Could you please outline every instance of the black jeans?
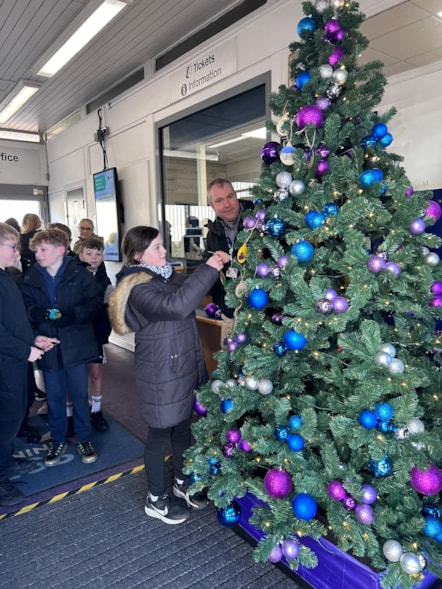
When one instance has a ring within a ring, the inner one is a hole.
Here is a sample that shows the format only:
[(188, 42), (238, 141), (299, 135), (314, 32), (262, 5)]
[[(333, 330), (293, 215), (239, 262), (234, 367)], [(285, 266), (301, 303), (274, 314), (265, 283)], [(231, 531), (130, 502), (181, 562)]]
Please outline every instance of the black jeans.
[(158, 429), (149, 427), (144, 453), (144, 458), (148, 489), (151, 494), (155, 496), (163, 495), (166, 489), (165, 474), (165, 459), (167, 442), (171, 441), (174, 468), (175, 478), (184, 479), (183, 471), (184, 459), (183, 452), (189, 448), (191, 440), (191, 416), (189, 418), (173, 427), (162, 429)]
[(27, 368), (24, 362), (21, 370), (15, 371), (14, 385), (14, 389), (0, 390), (0, 479), (5, 479), (5, 472), (12, 463), (13, 458), (14, 440), (17, 434), (21, 422), (26, 409), (27, 393)]

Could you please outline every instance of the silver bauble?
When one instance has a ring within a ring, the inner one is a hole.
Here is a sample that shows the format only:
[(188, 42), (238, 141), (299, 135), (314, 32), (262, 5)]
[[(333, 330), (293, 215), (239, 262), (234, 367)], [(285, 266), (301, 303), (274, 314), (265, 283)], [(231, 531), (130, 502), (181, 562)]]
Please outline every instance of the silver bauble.
[(425, 430), (425, 426), (423, 422), (418, 418), (413, 418), (407, 423), (407, 427), (408, 429), (410, 434), (419, 434), (424, 432)]
[(300, 180), (294, 179), (290, 184), (288, 188), (290, 195), (295, 196), (297, 196), (303, 193), (305, 189), (305, 184)]
[(224, 381), (220, 380), (221, 379), (217, 379), (212, 382), (211, 387), (212, 392), (219, 394), (220, 388), (222, 386), (224, 386)]
[(339, 97), (342, 92), (342, 87), (338, 85), (335, 84), (328, 89), (326, 94), (329, 99), (333, 99)]
[(276, 202), (279, 202), (284, 200), (288, 198), (289, 194), (287, 189), (283, 188), (280, 188), (274, 192), (273, 197)]
[(425, 255), (425, 262), (430, 266), (436, 266), (440, 262), (440, 258), (438, 254), (434, 252), (431, 252)]
[(341, 8), (345, 5), (345, 0), (332, 0), (331, 2), (331, 6), (336, 10), (340, 9)]
[(329, 1), (327, 0), (316, 0), (315, 4), (315, 8), (318, 13), (321, 13), (325, 11), (329, 6)]
[(425, 256), (426, 255), (431, 252), (429, 248), (424, 246), (424, 247), (421, 248), (422, 254), (423, 255)]
[(388, 367), (390, 373), (393, 374), (402, 374), (404, 371), (404, 364), (401, 360), (397, 358), (393, 358), (391, 362)]
[(396, 438), (401, 439), (408, 439), (409, 437), (409, 433), (410, 433), (407, 427), (402, 427), (404, 428), (399, 428), (395, 433)]
[(244, 385), (247, 389), (252, 390), (257, 390), (259, 385), (259, 381), (255, 376), (251, 375), (247, 375), (245, 378)]
[(319, 66), (319, 73), (321, 77), (321, 78), (326, 79), (331, 78), (333, 74), (333, 69), (331, 65), (327, 64), (322, 64), (324, 65)]
[(398, 541), (394, 540), (389, 540), (384, 543), (383, 548), (383, 552), (385, 557), (391, 562), (398, 562), (403, 554), (403, 549), (401, 545)]
[(334, 83), (340, 86), (341, 86), (346, 83), (348, 76), (348, 71), (342, 68), (338, 68), (333, 72), (332, 79)]
[(409, 552), (404, 552), (400, 558), (400, 565), (403, 571), (410, 575), (419, 573), (422, 569), (422, 567), (419, 558), (416, 554)]
[(245, 385), (245, 378), (246, 377), (242, 376), (238, 378), (237, 381), (238, 386), (244, 387)]
[(391, 355), (385, 352), (381, 351), (380, 351), (375, 354), (374, 360), (377, 367), (387, 367), (391, 365), (393, 359)]
[(423, 554), (422, 553), (418, 553), (417, 555), (421, 566), (422, 570), (427, 566), (427, 561)]
[(231, 378), (227, 380), (226, 379), (225, 385), (229, 387), (230, 388), (237, 386), (237, 381), (235, 379)]
[(385, 352), (391, 356), (393, 359), (396, 355), (396, 348), (390, 343), (384, 343), (379, 346), (378, 351), (381, 352)]
[(289, 186), (293, 179), (290, 173), (288, 172), (285, 171), (278, 173), (275, 179), (277, 185), (281, 188), (286, 188)]
[(258, 391), (263, 395), (267, 395), (271, 393), (273, 389), (273, 384), (270, 379), (262, 378), (259, 381)]

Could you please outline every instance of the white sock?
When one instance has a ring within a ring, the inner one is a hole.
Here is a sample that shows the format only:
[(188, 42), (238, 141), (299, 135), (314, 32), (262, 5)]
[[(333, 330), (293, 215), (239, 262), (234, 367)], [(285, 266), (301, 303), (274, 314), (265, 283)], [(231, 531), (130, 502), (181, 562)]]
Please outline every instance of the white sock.
[(91, 412), (94, 413), (100, 411), (101, 411), (101, 407), (102, 395), (98, 396), (92, 396), (92, 405)]
[(151, 501), (156, 502), (158, 500), (159, 496), (151, 495), (153, 494), (149, 493), (149, 498), (150, 496)]
[(182, 485), (184, 482), (185, 481), (177, 478), (176, 477), (176, 482), (178, 485)]
[(72, 402), (66, 402), (66, 413), (67, 417), (72, 417), (73, 415), (73, 406)]

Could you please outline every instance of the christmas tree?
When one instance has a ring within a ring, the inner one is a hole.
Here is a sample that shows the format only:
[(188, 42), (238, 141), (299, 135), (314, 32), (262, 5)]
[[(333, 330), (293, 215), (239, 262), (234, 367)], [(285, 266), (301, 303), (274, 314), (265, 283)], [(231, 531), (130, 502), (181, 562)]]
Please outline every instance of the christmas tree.
[(247, 216), (238, 239), (241, 246), (233, 265), (239, 270), (239, 278), (229, 283), (226, 302), (236, 309), (236, 329), (226, 341), (226, 349), (217, 353), (218, 368), (211, 381), (197, 393), (196, 411), (204, 416), (194, 424), (195, 446), (187, 453), (187, 469), (196, 491), (206, 487), (222, 522), (239, 515), (234, 501), (250, 491), (260, 502), (250, 521), (265, 534), (254, 550), (257, 561), (284, 559), (292, 569), (318, 565), (314, 551), (303, 545), (303, 537), (328, 537), (339, 549), (366, 561), (381, 574), (381, 585), (387, 589), (418, 586), (426, 570), (441, 576), (442, 538), (441, 500), (442, 478), (440, 334), (436, 331), (442, 304), (439, 258), (433, 250), (442, 242), (428, 229), (442, 214), (430, 192), (415, 192), (401, 164), (402, 158), (391, 151), (392, 135), (387, 125), (395, 115), (394, 108), (384, 113), (373, 110), (381, 101), (386, 82), (380, 61), (361, 64), (359, 57), (369, 43), (358, 30), (364, 19), (356, 3), (348, 0), (319, 0), (303, 3), (304, 18), (298, 24), (299, 40), (290, 45), (292, 86), (282, 86), (268, 98), (274, 115), (268, 126), (279, 139), (265, 144), (261, 150), (262, 172), (254, 190), (254, 214)]

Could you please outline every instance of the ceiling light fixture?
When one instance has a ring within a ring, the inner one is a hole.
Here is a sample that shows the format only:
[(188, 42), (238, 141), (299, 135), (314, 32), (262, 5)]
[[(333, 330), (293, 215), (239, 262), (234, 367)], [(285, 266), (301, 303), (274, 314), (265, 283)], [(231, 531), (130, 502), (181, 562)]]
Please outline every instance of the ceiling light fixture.
[(22, 80), (5, 99), (0, 106), (0, 125), (6, 123), (35, 93), (41, 86), (41, 83)]
[(117, 0), (105, 0), (91, 15), (71, 36), (42, 67), (37, 71), (37, 75), (45, 77), (52, 77), (57, 72), (112, 20), (122, 9), (128, 5), (127, 1)]
[(12, 129), (4, 128), (0, 128), (0, 139), (4, 139), (8, 140), (17, 141), (37, 143), (41, 143), (42, 139), (41, 134), (36, 132), (19, 131)]
[(247, 132), (241, 133), (241, 135), (224, 141), (206, 146), (210, 149), (213, 149), (241, 141), (248, 138), (266, 139), (267, 135), (267, 131), (265, 127), (261, 127)]

